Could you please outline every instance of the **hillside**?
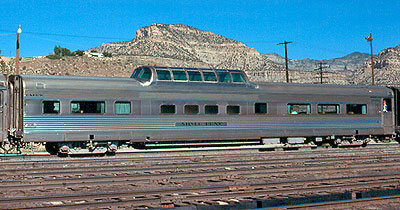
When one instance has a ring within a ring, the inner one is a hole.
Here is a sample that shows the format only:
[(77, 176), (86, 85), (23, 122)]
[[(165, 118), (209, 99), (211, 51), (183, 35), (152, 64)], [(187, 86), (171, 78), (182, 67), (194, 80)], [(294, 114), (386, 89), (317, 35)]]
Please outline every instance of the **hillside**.
[[(276, 54), (262, 54), (240, 42), (206, 31), (180, 24), (174, 25), (155, 24), (138, 29), (133, 40), (109, 43), (105, 43), (100, 46), (86, 50), (112, 53), (113, 58), (83, 57), (65, 57), (59, 60), (51, 60), (44, 57), (22, 58), (20, 68), (22, 74), (68, 75), (99, 76), (128, 77), (136, 66), (147, 65), (189, 67), (244, 69), (252, 81), (286, 82), (285, 73), (284, 58)], [(368, 54), (354, 53), (340, 58), (324, 60), (330, 67), (325, 74), (324, 83), (345, 84), (353, 83), (353, 75), (357, 68), (364, 65), (368, 60)], [(313, 71), (318, 60), (305, 59), (303, 60), (290, 60), (289, 64), (290, 72), (290, 81), (298, 83), (317, 83), (319, 80), (317, 71)], [(3, 73), (14, 73), (15, 58), (3, 58), (0, 67)], [(385, 70), (385, 66), (398, 61), (394, 61), (398, 55), (382, 56), (382, 60), (377, 60), (377, 66)], [(358, 71), (356, 80), (363, 81), (363, 73)], [(394, 81), (393, 74), (386, 77)]]
[(107, 43), (95, 48), (89, 49), (89, 51), (94, 50), (101, 52), (107, 51), (111, 53), (115, 56), (124, 56), (139, 57), (144, 59), (159, 58), (165, 58), (193, 64), (195, 66), (218, 68), (228, 68), (249, 70), (250, 69), (255, 69), (259, 70), (268, 67), (275, 66), (274, 64), (265, 60), (261, 54), (257, 52), (254, 48), (250, 48), (243, 44), (234, 40), (226, 38), (208, 31), (204, 31), (188, 26), (180, 24), (174, 25), (154, 24), (137, 30), (135, 38), (128, 42)]
[[(379, 85), (391, 85), (400, 86), (400, 45), (392, 48), (388, 48), (381, 51), (374, 59), (375, 84)], [(366, 62), (365, 64), (356, 71), (353, 79), (356, 84), (371, 84), (371, 74), (372, 76), (371, 66), (370, 62)]]
[[(326, 63), (325, 66), (328, 66), (327, 71), (347, 71), (354, 72), (366, 62), (370, 58), (370, 54), (355, 52), (342, 57), (331, 59), (325, 59), (321, 60), (307, 59), (296, 60), (288, 59), (289, 68), (294, 70), (309, 71), (313, 71), (317, 66), (316, 64), (321, 62)], [(284, 65), (285, 63), (285, 58), (275, 53), (271, 53), (267, 54), (263, 54), (267, 59), (273, 62)]]

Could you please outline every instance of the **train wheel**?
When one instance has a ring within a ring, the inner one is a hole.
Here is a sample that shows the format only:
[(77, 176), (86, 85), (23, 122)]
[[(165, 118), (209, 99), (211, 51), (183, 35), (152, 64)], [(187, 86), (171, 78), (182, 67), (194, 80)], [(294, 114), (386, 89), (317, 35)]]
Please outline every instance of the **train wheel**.
[(57, 143), (54, 143), (46, 142), (45, 147), (46, 151), (52, 155), (57, 155), (59, 151), (59, 147)]

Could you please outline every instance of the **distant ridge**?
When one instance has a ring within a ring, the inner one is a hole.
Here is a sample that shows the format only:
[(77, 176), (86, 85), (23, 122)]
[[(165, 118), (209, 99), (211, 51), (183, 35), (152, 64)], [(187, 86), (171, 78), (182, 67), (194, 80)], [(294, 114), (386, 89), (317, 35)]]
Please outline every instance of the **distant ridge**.
[[(354, 52), (342, 57), (331, 59), (316, 60), (312, 59), (308, 59), (295, 60), (289, 59), (289, 68), (295, 70), (309, 71), (313, 71), (317, 67), (316, 63), (322, 62), (327, 64), (325, 65), (330, 67), (326, 71), (347, 71), (354, 72), (366, 62), (370, 57), (370, 55), (366, 53)], [(285, 58), (275, 53), (270, 53), (262, 55), (267, 59), (273, 62), (284, 65), (285, 61)]]

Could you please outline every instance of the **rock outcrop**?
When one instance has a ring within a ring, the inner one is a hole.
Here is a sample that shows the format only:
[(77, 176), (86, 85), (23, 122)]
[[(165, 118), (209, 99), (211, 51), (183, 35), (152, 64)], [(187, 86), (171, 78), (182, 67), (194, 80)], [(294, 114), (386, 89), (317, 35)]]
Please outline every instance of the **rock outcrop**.
[[(400, 86), (400, 45), (397, 46), (392, 48), (388, 48), (382, 51), (376, 56), (374, 58), (374, 64), (375, 84), (380, 85), (385, 85)], [(353, 80), (355, 84), (371, 84), (372, 76), (371, 63), (369, 59), (364, 65), (355, 72)]]

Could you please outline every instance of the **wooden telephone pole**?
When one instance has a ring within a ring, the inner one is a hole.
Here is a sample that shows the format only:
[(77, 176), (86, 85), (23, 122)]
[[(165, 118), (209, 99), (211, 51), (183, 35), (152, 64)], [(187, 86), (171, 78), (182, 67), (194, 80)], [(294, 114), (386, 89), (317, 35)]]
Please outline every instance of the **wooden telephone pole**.
[(371, 62), (372, 78), (372, 85), (375, 85), (374, 72), (374, 68), (373, 57), (372, 42), (373, 38), (372, 37), (372, 33), (370, 33), (370, 36), (365, 37), (366, 40), (370, 42), (371, 54)]
[(288, 64), (287, 49), (287, 44), (292, 43), (294, 42), (290, 41), (284, 41), (283, 43), (279, 43), (276, 45), (280, 45), (284, 44), (285, 46), (285, 55), (286, 71), (286, 82), (289, 83), (289, 79)]
[(321, 63), (316, 63), (320, 65), (319, 68), (313, 70), (319, 70), (320, 78), (319, 76), (320, 80), (320, 84), (323, 84), (323, 77), (324, 79), (323, 74), (323, 69), (326, 68), (327, 68), (327, 66), (323, 66), (324, 64), (328, 64), (326, 63), (325, 63), (319, 62)]
[(19, 27), (17, 31), (17, 35), (16, 50), (16, 70), (15, 74), (18, 75), (19, 75), (19, 38), (21, 31), (22, 33), (21, 26), (20, 24)]

